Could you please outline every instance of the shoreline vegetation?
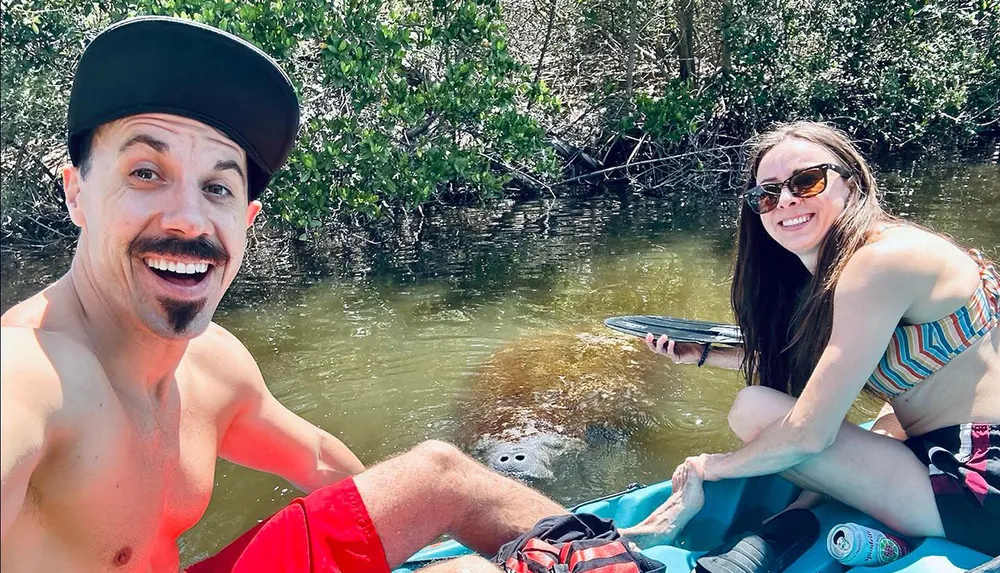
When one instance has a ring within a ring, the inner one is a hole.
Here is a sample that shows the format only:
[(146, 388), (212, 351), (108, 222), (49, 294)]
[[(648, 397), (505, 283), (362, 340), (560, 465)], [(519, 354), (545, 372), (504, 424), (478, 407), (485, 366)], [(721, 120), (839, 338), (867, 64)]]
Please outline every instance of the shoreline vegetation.
[(275, 57), (290, 74), (302, 104), (302, 130), (289, 162), (264, 196), (268, 221), (255, 233), (316, 252), (326, 245), (372, 242), (441, 206), (484, 205), (527, 198), (601, 193), (623, 187), (660, 197), (690, 191), (729, 197), (739, 185), (743, 140), (777, 121), (808, 118), (830, 121), (856, 138), (871, 157), (890, 159), (901, 154), (970, 155), (996, 162), (1000, 129), (1000, 0), (950, 1), (872, 0), (808, 3), (767, 0), (429, 0), (401, 2), (283, 0), (137, 0), (103, 3), (74, 0), (12, 0), (3, 7), (1, 236), (5, 248), (34, 248), (70, 242), (76, 234), (62, 206), (59, 168), (65, 161), (65, 114), (74, 65), (87, 42), (110, 22), (140, 14), (176, 15), (211, 24), (245, 38)]

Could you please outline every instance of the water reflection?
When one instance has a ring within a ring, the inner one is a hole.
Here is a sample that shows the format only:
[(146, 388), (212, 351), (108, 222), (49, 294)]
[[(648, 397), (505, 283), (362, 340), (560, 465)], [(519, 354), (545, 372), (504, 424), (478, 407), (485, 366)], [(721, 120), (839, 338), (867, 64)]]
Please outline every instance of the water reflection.
[[(731, 321), (728, 298), (736, 203), (731, 197), (646, 198), (627, 194), (582, 200), (540, 201), (494, 209), (445, 210), (429, 217), (418, 227), (419, 241), (390, 238), (380, 245), (363, 245), (322, 257), (282, 250), (284, 246), (261, 244), (222, 306), (216, 319), (243, 340), (257, 360), (272, 392), (291, 409), (342, 438), (368, 465), (430, 438), (457, 439), (458, 406), (470, 398), (471, 383), (486, 360), (508, 342), (553, 333), (596, 332), (607, 315), (649, 313)], [(736, 446), (724, 423), (728, 407), (742, 383), (735, 373), (670, 365), (665, 359), (644, 383), (651, 406), (630, 423), (626, 438), (599, 441), (558, 461), (556, 479), (539, 487), (567, 504), (639, 482), (663, 480), (684, 456)], [(949, 234), (965, 245), (980, 247), (991, 257), (1000, 259), (1000, 169), (995, 165), (943, 165), (925, 169), (912, 166), (883, 176), (891, 207), (898, 213)], [(220, 462), (214, 498), (204, 519), (181, 540), (185, 563), (201, 558), (284, 504), (297, 493), (281, 480)], [(66, 270), (68, 257), (4, 251), (2, 258), (2, 309), (33, 292)]]

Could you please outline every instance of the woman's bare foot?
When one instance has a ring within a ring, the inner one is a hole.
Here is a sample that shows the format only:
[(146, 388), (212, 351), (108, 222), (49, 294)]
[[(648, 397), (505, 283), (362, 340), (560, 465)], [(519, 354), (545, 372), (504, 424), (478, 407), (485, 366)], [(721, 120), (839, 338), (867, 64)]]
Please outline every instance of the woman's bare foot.
[(676, 469), (672, 477), (673, 492), (669, 499), (642, 522), (632, 527), (620, 530), (621, 535), (642, 548), (658, 545), (672, 544), (686, 524), (700, 511), (704, 504), (703, 480), (700, 474), (692, 468), (689, 462), (685, 462)]

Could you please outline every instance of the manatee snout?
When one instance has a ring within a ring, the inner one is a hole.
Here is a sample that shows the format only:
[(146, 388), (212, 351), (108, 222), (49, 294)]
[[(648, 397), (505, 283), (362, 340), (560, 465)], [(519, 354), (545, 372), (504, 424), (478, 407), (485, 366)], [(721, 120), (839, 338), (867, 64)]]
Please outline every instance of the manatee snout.
[(513, 477), (530, 480), (551, 479), (554, 475), (550, 467), (551, 457), (548, 453), (537, 448), (526, 447), (522, 444), (499, 444), (491, 453), (486, 461), (488, 466), (500, 473)]
[(565, 482), (579, 475), (582, 480), (594, 472), (581, 462), (609, 451), (620, 451), (633, 433), (655, 418), (648, 395), (648, 383), (663, 367), (658, 358), (639, 346), (632, 338), (616, 334), (560, 331), (542, 333), (510, 341), (484, 361), (472, 375), (468, 392), (458, 405), (456, 442), (495, 471), (523, 481)]
[(507, 476), (524, 481), (548, 480), (554, 478), (553, 463), (560, 455), (583, 445), (576, 440), (562, 436), (546, 434), (529, 436), (515, 441), (503, 441), (493, 438), (487, 438), (480, 441), (475, 448), (477, 454), (488, 467)]

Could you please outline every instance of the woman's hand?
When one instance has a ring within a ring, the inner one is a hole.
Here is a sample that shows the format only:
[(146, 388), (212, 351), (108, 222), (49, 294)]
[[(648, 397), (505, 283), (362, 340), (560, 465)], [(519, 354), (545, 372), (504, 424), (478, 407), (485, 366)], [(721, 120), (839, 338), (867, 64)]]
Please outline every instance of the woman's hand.
[(652, 333), (647, 333), (645, 341), (650, 350), (654, 352), (668, 357), (675, 364), (697, 364), (704, 350), (704, 345), (697, 343), (680, 343), (669, 339), (666, 335), (662, 335), (655, 341)]
[(694, 472), (701, 481), (706, 481), (706, 476), (705, 465), (709, 459), (718, 456), (718, 454), (710, 454), (705, 453), (695, 456), (686, 458), (682, 466), (686, 468), (688, 473)]

